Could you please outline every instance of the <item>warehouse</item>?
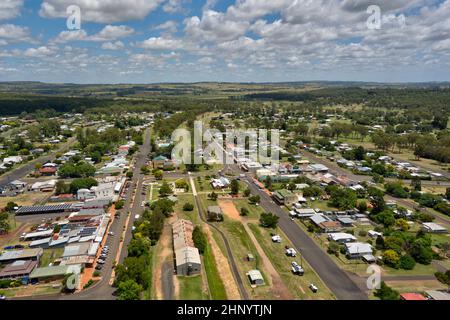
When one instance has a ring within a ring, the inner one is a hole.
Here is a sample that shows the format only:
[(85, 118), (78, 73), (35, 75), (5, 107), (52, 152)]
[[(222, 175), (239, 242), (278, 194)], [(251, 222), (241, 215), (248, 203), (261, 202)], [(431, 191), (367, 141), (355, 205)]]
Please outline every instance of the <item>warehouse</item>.
[(60, 205), (38, 206), (25, 206), (20, 208), (16, 211), (16, 215), (25, 215), (44, 214), (52, 214), (68, 212), (72, 211), (71, 206), (70, 204), (60, 204)]
[(0, 264), (6, 264), (11, 263), (18, 260), (26, 260), (39, 261), (39, 260), (43, 253), (43, 249), (41, 248), (37, 248), (35, 249), (28, 249), (9, 251), (4, 251), (0, 256)]
[(173, 234), (173, 240), (176, 263), (177, 274), (187, 276), (201, 273), (201, 260), (199, 252), (197, 248), (195, 248), (192, 238), (192, 234), (194, 229), (194, 224), (190, 221), (181, 219), (172, 224)]

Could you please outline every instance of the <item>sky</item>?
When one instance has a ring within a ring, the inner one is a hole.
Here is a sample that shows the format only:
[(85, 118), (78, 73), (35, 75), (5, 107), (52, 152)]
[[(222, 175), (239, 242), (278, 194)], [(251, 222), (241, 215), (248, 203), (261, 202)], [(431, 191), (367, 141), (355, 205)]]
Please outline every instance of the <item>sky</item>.
[(214, 81), (225, 82), (270, 82), (323, 80), (336, 81), (419, 82), (450, 81), (450, 0), (163, 0), (0, 0), (0, 81), (39, 81), (57, 83), (137, 83)]

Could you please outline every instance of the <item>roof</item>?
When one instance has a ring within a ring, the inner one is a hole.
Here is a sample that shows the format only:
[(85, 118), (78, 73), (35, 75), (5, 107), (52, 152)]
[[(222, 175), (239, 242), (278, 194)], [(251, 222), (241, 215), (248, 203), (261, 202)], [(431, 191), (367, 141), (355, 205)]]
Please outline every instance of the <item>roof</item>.
[(23, 238), (26, 240), (27, 239), (41, 237), (48, 237), (52, 235), (53, 235), (53, 229), (51, 229), (47, 230), (38, 232), (34, 232), (26, 234)]
[(346, 243), (345, 245), (348, 253), (351, 254), (372, 254), (372, 247), (371, 245), (367, 243), (356, 242), (354, 243)]
[(427, 300), (422, 294), (416, 293), (401, 293), (400, 296), (402, 300), (414, 301), (418, 301)]
[(82, 243), (74, 244), (66, 246), (64, 250), (63, 257), (67, 257), (81, 255), (87, 254), (90, 248), (90, 245), (92, 244), (85, 242), (87, 243)]
[(68, 269), (68, 266), (63, 266), (59, 265), (61, 266), (53, 266), (40, 268), (36, 268), (30, 275), (30, 279), (40, 278), (44, 278), (58, 276), (63, 276), (67, 273)]
[(218, 206), (208, 206), (207, 211), (214, 214), (220, 214), (218, 215), (222, 214), (222, 211), (220, 207)]
[(58, 204), (58, 205), (38, 206), (26, 206), (22, 207), (17, 210), (16, 214), (28, 214), (39, 213), (63, 211), (69, 210), (71, 208), (71, 204)]
[(193, 247), (184, 247), (175, 251), (176, 261), (176, 265), (178, 266), (186, 264), (201, 264), (201, 260), (199, 252), (197, 248)]
[(275, 195), (278, 195), (282, 197), (283, 198), (291, 197), (295, 195), (290, 191), (286, 189), (281, 189), (283, 190), (279, 190), (275, 192)]
[(352, 224), (356, 222), (355, 220), (347, 217), (339, 217), (337, 220), (342, 223), (345, 224)]
[(318, 214), (316, 214), (312, 216), (311, 215), (310, 219), (314, 224), (318, 225), (324, 222), (328, 221), (328, 219), (322, 215)]
[(44, 253), (42, 248), (37, 248), (35, 249), (28, 249), (9, 251), (4, 251), (0, 256), (0, 262), (14, 260), (27, 259), (40, 256)]
[(157, 161), (164, 161), (168, 160), (168, 158), (162, 155), (160, 155), (156, 157), (152, 160)]
[(427, 229), (431, 230), (432, 231), (446, 231), (448, 230), (444, 227), (436, 223), (431, 222), (429, 223), (423, 223), (423, 226)]
[(450, 294), (449, 292), (433, 290), (428, 290), (430, 291), (426, 291), (426, 294), (430, 299), (435, 300), (450, 300)]
[(11, 277), (13, 277), (19, 274), (30, 274), (37, 265), (38, 263), (37, 261), (23, 260), (18, 260), (9, 265), (8, 265), (3, 269), (0, 272), (0, 278)]
[(259, 280), (264, 281), (264, 279), (260, 271), (258, 270), (250, 270), (248, 273), (249, 279), (250, 277), (251, 281), (254, 281)]
[(331, 233), (330, 235), (329, 233), (329, 238), (333, 240), (334, 241), (344, 240), (348, 239), (355, 240), (357, 239), (354, 235), (346, 233)]

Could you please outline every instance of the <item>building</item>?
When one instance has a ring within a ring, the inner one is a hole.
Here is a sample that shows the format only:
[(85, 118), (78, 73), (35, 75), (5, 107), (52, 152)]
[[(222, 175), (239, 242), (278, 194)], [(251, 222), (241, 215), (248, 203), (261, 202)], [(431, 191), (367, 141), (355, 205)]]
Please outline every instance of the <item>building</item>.
[(37, 268), (30, 274), (30, 279), (32, 283), (41, 282), (49, 282), (61, 280), (68, 274), (72, 274), (79, 275), (81, 272), (81, 266), (77, 265), (70, 266), (64, 265), (57, 266), (51, 266), (47, 267)]
[(191, 221), (180, 219), (172, 225), (173, 238), (173, 242), (175, 255), (176, 270), (178, 275), (182, 275), (186, 276), (193, 275), (201, 273), (201, 261), (200, 254), (198, 250), (194, 245), (192, 238), (192, 234), (194, 229), (194, 225)]
[(39, 174), (43, 176), (52, 176), (56, 175), (57, 171), (57, 168), (55, 167), (43, 167), (39, 169)]
[(429, 300), (440, 300), (449, 301), (450, 299), (450, 292), (434, 290), (428, 290), (430, 291), (426, 291), (426, 296), (427, 296)]
[(422, 301), (427, 300), (422, 294), (416, 293), (401, 293), (400, 296), (401, 300), (412, 301)]
[(230, 185), (231, 184), (230, 180), (224, 177), (221, 177), (217, 179), (212, 179), (211, 182), (211, 186), (215, 189), (221, 189), (228, 188)]
[(73, 211), (72, 206), (69, 204), (60, 204), (58, 205), (36, 206), (24, 206), (20, 208), (16, 211), (16, 215), (23, 215), (44, 214), (52, 214), (69, 212)]
[(444, 227), (436, 223), (423, 223), (422, 226), (422, 230), (426, 232), (433, 233), (448, 233), (448, 230)]
[(296, 202), (297, 202), (297, 196), (293, 193), (290, 191), (286, 189), (281, 189), (283, 190), (278, 190), (273, 193), (273, 197), (276, 202), (282, 205), (290, 205)]
[(41, 248), (38, 248), (34, 249), (28, 249), (9, 251), (4, 251), (0, 256), (0, 264), (6, 264), (14, 262), (18, 260), (28, 260), (35, 261), (39, 262), (39, 260), (43, 253), (43, 249)]
[(260, 286), (265, 284), (264, 278), (259, 270), (250, 270), (247, 274), (248, 277), (251, 284), (251, 285), (256, 286)]
[(331, 233), (327, 236), (330, 241), (334, 241), (340, 243), (346, 243), (353, 242), (357, 241), (357, 238), (353, 235), (346, 233)]
[(347, 243), (345, 244), (346, 252), (346, 256), (350, 259), (358, 259), (365, 255), (372, 255), (373, 252), (371, 244), (358, 242), (354, 242), (352, 243)]
[(167, 161), (169, 161), (170, 160), (166, 157), (162, 155), (158, 155), (160, 156), (157, 156), (152, 160), (153, 168), (156, 168), (163, 169)]
[(207, 217), (208, 221), (219, 221), (217, 222), (223, 221), (223, 214), (222, 209), (218, 206), (209, 206), (207, 209)]
[(329, 168), (322, 164), (312, 164), (308, 166), (312, 169), (313, 172), (320, 173), (325, 173), (329, 171)]
[(53, 191), (55, 188), (57, 182), (58, 181), (54, 179), (52, 180), (51, 180), (39, 182), (34, 183), (31, 187), (31, 191), (40, 192), (53, 192)]
[(8, 265), (0, 271), (0, 279), (26, 279), (30, 276), (31, 272), (35, 269), (38, 264), (38, 262), (37, 261), (29, 260), (18, 260)]

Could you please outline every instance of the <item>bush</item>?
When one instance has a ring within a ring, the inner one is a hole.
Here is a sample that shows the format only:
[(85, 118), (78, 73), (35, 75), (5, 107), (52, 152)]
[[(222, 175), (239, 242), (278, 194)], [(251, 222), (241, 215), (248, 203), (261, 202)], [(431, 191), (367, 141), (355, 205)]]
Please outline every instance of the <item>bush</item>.
[(381, 283), (380, 289), (376, 290), (374, 294), (376, 298), (377, 297), (381, 300), (398, 300), (401, 298), (400, 297), (399, 293), (395, 290), (386, 285), (384, 281)]
[(125, 201), (124, 200), (120, 200), (116, 202), (115, 205), (115, 209), (118, 210), (122, 209), (124, 207), (125, 203)]
[(415, 266), (416, 263), (414, 259), (410, 255), (406, 254), (407, 255), (404, 255), (400, 258), (399, 265), (400, 268), (406, 270), (413, 270)]
[(358, 236), (365, 237), (366, 237), (368, 233), (366, 233), (368, 232), (364, 230), (360, 230), (358, 234), (360, 235)]
[(246, 208), (241, 208), (241, 210), (240, 215), (243, 216), (248, 216), (249, 212), (250, 211)]
[(185, 203), (183, 206), (183, 211), (193, 211), (194, 209), (194, 205), (190, 203)]

